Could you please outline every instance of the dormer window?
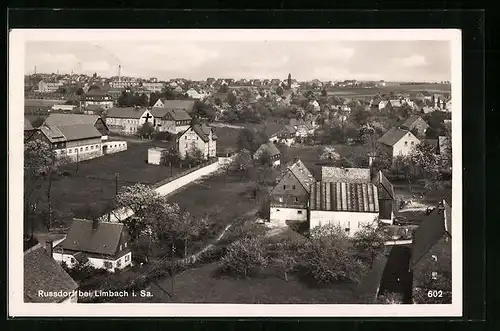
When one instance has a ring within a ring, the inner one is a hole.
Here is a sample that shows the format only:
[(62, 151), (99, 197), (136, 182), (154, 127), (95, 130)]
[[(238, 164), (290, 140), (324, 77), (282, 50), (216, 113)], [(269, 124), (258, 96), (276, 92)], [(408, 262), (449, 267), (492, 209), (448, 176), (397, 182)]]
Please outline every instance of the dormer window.
[(404, 145), (407, 146), (408, 144), (407, 140), (406, 142), (405, 140)]
[(432, 281), (433, 280), (437, 280), (437, 276), (438, 276), (437, 272), (433, 271), (431, 274)]
[(438, 259), (436, 255), (432, 254), (434, 255), (431, 255), (431, 257), (432, 261), (437, 262)]

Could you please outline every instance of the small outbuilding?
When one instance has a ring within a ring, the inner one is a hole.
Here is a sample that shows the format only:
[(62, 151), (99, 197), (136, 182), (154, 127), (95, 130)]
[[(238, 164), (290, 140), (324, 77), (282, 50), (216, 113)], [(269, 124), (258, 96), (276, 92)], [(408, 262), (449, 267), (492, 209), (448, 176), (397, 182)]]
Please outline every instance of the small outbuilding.
[(166, 148), (157, 147), (153, 147), (148, 149), (148, 163), (151, 164), (160, 165), (161, 163), (161, 158), (163, 151), (167, 150), (166, 149)]

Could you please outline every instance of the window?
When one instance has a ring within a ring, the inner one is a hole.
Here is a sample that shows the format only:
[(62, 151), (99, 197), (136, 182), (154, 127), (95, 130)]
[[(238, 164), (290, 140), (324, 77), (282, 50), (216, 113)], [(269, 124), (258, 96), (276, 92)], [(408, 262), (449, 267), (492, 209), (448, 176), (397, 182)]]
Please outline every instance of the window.
[(121, 259), (119, 259), (116, 264), (116, 267), (119, 268), (121, 267)]
[(88, 151), (88, 146), (87, 147), (86, 145), (85, 150)]
[(125, 249), (127, 246), (127, 242), (125, 242), (124, 245)]
[(300, 210), (297, 211), (298, 214), (302, 214), (302, 211)]
[(431, 274), (432, 281), (433, 280), (437, 280), (437, 276), (438, 276), (437, 272), (434, 272), (434, 270)]
[(185, 146), (186, 150), (188, 148), (188, 144), (186, 142)]
[(283, 185), (283, 189), (286, 190), (286, 185)]
[(185, 140), (187, 140), (187, 134), (185, 137)]
[(83, 152), (83, 147), (80, 147), (80, 152)]
[(75, 262), (75, 260), (72, 256), (70, 260), (73, 265)]
[(72, 153), (72, 149), (70, 149), (69, 148), (68, 153)]
[(123, 245), (120, 245), (119, 250), (121, 251), (123, 249)]
[(281, 197), (278, 198), (279, 202), (283, 202), (283, 198)]
[(407, 140), (406, 142), (405, 140), (404, 145), (407, 146), (408, 144)]
[(105, 269), (111, 269), (112, 267), (112, 263), (109, 261), (104, 261), (104, 265), (103, 263)]
[(412, 140), (411, 145), (414, 145), (414, 142)]
[(298, 200), (298, 197), (295, 197), (295, 201), (297, 204)]
[(279, 212), (280, 210), (281, 209), (277, 209), (275, 210)]
[(93, 144), (91, 147), (92, 151), (94, 148)]
[(434, 255), (431, 255), (431, 259), (435, 262), (437, 262), (438, 259), (436, 255), (432, 254)]
[(130, 260), (130, 256), (128, 253), (125, 257), (125, 262), (128, 262)]
[(293, 184), (292, 189), (295, 189), (297, 187), (294, 185)]

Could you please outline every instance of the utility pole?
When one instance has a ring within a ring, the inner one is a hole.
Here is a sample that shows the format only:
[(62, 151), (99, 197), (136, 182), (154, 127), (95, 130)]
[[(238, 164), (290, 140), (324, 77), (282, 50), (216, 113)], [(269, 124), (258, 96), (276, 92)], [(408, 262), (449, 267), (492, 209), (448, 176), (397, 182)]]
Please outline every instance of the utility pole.
[(78, 174), (79, 168), (79, 149), (77, 146), (76, 150), (77, 152), (76, 167), (76, 171)]
[(172, 244), (172, 265), (171, 269), (172, 277), (171, 286), (172, 286), (171, 290), (172, 292), (172, 296), (174, 295), (174, 291), (175, 273), (175, 261), (174, 263), (175, 257), (175, 253), (176, 249), (175, 244)]

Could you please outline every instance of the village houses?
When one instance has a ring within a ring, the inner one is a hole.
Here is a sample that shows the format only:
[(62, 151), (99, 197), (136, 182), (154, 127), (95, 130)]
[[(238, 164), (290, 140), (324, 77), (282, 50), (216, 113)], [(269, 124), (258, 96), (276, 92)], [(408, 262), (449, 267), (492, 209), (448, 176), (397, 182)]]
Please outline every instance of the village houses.
[(407, 130), (404, 130), (400, 128), (392, 128), (384, 134), (378, 141), (380, 145), (391, 154), (393, 158), (400, 156), (408, 156), (411, 152), (414, 147), (420, 143), (420, 141), (414, 134)]
[(314, 177), (302, 162), (301, 160), (296, 160), (293, 164), (287, 167), (277, 179), (277, 183), (270, 193), (270, 223), (274, 226), (286, 226), (288, 222), (292, 221), (305, 222), (308, 218), (308, 206), (310, 187), (315, 181)]
[(98, 106), (104, 109), (109, 109), (113, 107), (113, 100), (112, 96), (107, 93), (103, 91), (97, 90), (91, 90), (85, 94), (82, 98), (83, 107), (87, 107), (91, 105), (96, 106)]
[[(51, 242), (47, 242), (45, 246), (39, 243), (24, 252), (24, 302), (37, 303), (78, 303), (78, 290), (79, 286), (63, 268), (58, 261), (54, 260), (52, 256), (53, 247)], [(48, 293), (60, 292), (67, 294), (60, 297), (51, 295)]]
[(106, 123), (110, 131), (114, 133), (129, 135), (135, 135), (141, 126), (142, 127), (146, 122), (152, 124), (150, 125), (155, 126), (154, 120), (154, 116), (152, 115), (151, 111), (145, 108), (137, 107), (128, 107), (120, 108), (116, 107), (108, 110), (106, 114)]
[(61, 82), (43, 81), (43, 80), (38, 83), (38, 88), (37, 92), (44, 93), (51, 93), (56, 92), (59, 88), (63, 86), (63, 83)]
[(124, 224), (116, 222), (102, 222), (95, 220), (74, 219), (72, 223), (65, 239), (53, 248), (53, 257), (56, 261), (65, 262), (67, 266), (71, 268), (79, 263), (88, 264), (95, 268), (102, 268), (112, 272), (118, 269), (123, 269), (132, 264), (132, 252), (130, 246), (130, 239), (128, 231)]
[(192, 118), (184, 109), (160, 108), (152, 108), (150, 111), (154, 118), (154, 126), (156, 130), (161, 132), (165, 131), (174, 134), (182, 133), (188, 129), (191, 123)]
[(169, 100), (164, 98), (160, 98), (153, 104), (152, 108), (160, 108), (177, 109), (181, 109), (187, 112), (188, 114), (192, 114), (194, 108), (195, 102), (194, 100)]
[(201, 152), (204, 159), (216, 157), (216, 150), (217, 136), (212, 128), (204, 124), (192, 124), (184, 132), (180, 134), (177, 140), (178, 151), (181, 158), (184, 158), (195, 150), (197, 149)]
[(429, 126), (426, 121), (421, 118), (420, 116), (416, 115), (412, 115), (402, 124), (401, 128), (405, 129), (414, 133), (416, 137), (420, 138), (424, 138), (427, 130)]

